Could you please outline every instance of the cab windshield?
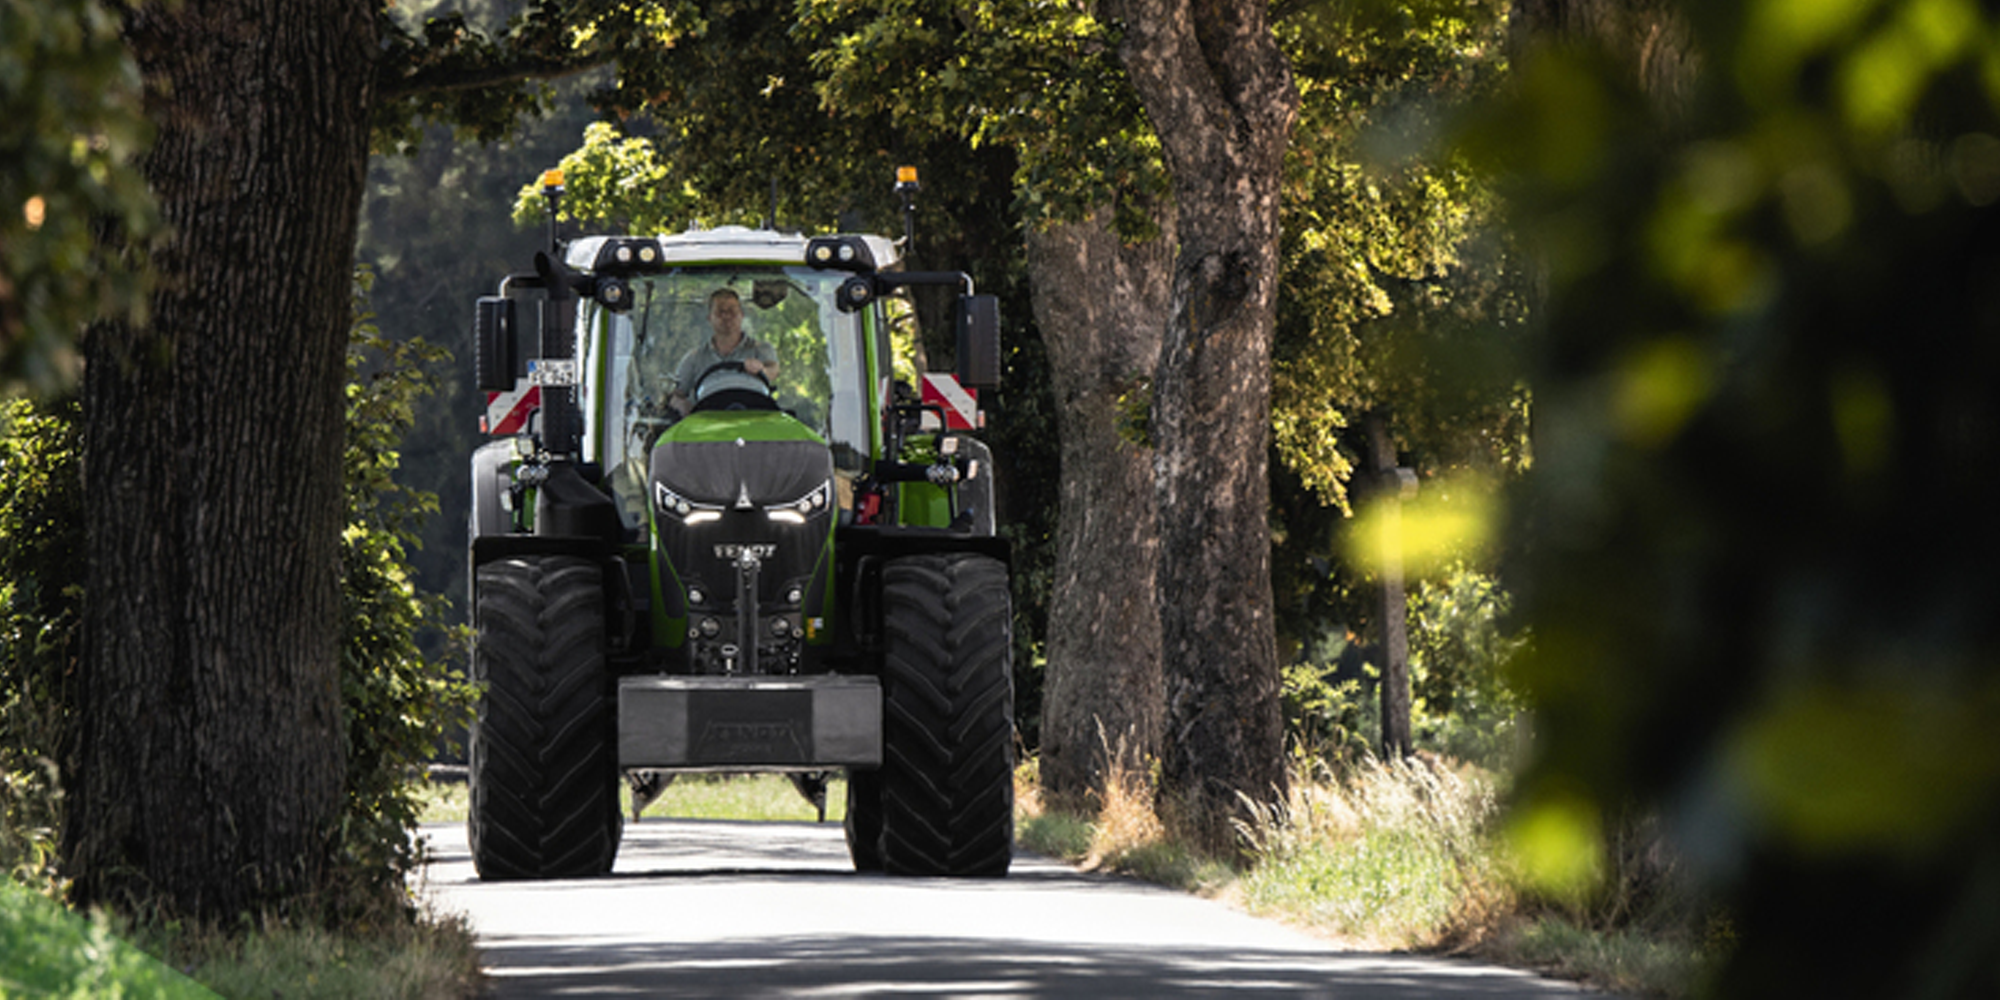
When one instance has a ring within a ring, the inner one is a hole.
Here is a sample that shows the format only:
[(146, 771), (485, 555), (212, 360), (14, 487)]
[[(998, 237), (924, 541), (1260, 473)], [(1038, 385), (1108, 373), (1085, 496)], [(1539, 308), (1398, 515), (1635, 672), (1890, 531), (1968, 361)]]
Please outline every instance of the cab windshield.
[[(647, 458), (658, 435), (716, 389), (768, 391), (776, 405), (832, 444), (862, 449), (865, 443), (859, 328), (855, 315), (836, 310), (834, 294), (844, 275), (798, 267), (688, 269), (632, 279), (632, 306), (625, 314), (597, 313), (596, 322), (609, 323), (608, 337), (586, 339), (609, 356), (585, 360), (592, 398), (582, 402), (601, 418), (591, 422), (600, 440), (585, 442), (614, 473), (614, 486), (628, 525), (640, 520)], [(718, 294), (740, 309), (741, 341), (718, 332), (713, 313), (726, 328), (732, 308), (715, 309)], [(765, 378), (725, 369), (754, 359)]]

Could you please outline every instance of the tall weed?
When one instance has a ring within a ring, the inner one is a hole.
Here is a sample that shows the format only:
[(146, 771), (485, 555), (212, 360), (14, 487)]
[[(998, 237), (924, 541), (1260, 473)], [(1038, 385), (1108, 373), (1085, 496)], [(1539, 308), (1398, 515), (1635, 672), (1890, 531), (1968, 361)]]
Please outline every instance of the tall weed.
[(1512, 893), (1492, 851), (1489, 832), (1499, 807), (1492, 780), (1479, 773), (1424, 760), (1389, 762), (1368, 759), (1338, 778), (1326, 771), (1297, 777), (1285, 805), (1258, 809), (1242, 831), (1257, 856), (1257, 864), (1243, 876), (1240, 890), (1252, 911), (1284, 916), (1331, 935), (1380, 947), (1424, 947), (1444, 942), (1464, 923), (1503, 906)]

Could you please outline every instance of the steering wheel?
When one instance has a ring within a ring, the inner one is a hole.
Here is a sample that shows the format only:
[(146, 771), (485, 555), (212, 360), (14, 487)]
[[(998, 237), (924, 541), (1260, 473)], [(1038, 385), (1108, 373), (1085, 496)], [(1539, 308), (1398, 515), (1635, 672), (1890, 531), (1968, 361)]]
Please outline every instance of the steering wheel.
[(762, 373), (748, 373), (744, 362), (731, 360), (717, 363), (708, 367), (693, 381), (689, 395), (696, 400), (700, 400), (702, 386), (713, 376), (722, 373), (734, 373), (756, 378), (763, 383), (765, 395), (769, 395), (774, 389), (770, 379)]

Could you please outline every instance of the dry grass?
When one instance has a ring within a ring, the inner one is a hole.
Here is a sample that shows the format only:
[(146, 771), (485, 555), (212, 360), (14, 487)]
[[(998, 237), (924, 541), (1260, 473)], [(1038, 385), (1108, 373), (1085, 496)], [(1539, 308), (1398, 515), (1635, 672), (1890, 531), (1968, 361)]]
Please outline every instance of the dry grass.
[[(1174, 839), (1152, 810), (1152, 784), (1137, 768), (1118, 768), (1088, 816), (1044, 808), (1032, 760), (1017, 774), (1020, 840), (1025, 847), (1093, 870), (1113, 872), (1220, 897), (1259, 915), (1281, 920), (1345, 945), (1376, 950), (1470, 953), (1495, 962), (1582, 980), (1629, 996), (1687, 996), (1715, 950), (1692, 946), (1676, 935), (1627, 926), (1611, 927), (1584, 914), (1559, 912), (1531, 892), (1509, 859), (1499, 829), (1503, 807), (1498, 776), (1426, 756), (1406, 763), (1365, 762), (1337, 775), (1319, 767), (1299, 768), (1284, 807), (1253, 810), (1253, 820), (1240, 826), (1253, 858), (1239, 868), (1201, 856)], [(1624, 892), (1622, 878), (1606, 888), (1613, 896)], [(1631, 909), (1613, 899), (1610, 912)]]
[(1257, 810), (1257, 820), (1243, 829), (1258, 861), (1242, 880), (1242, 897), (1252, 912), (1279, 917), (1333, 937), (1381, 949), (1429, 948), (1483, 934), (1482, 925), (1513, 906), (1514, 892), (1487, 834), (1499, 808), (1490, 777), (1433, 761), (1386, 763), (1370, 760), (1340, 778), (1325, 774), (1295, 780), (1285, 808)]

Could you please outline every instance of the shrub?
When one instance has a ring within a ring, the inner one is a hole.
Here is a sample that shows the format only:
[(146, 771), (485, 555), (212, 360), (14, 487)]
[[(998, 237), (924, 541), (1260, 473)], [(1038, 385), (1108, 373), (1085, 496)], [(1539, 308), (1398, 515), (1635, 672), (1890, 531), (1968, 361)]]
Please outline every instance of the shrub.
[(82, 576), (81, 483), (75, 400), (34, 403), (16, 399), (0, 403), (0, 734), (0, 856), (0, 868), (22, 883), (52, 892), (56, 887), (57, 840), (62, 821), (61, 762), (67, 727), (66, 687), (73, 670)]
[(412, 582), (406, 555), (416, 545), (422, 518), (437, 511), (436, 496), (395, 483), (401, 437), (412, 425), (415, 403), (436, 387), (428, 366), (446, 359), (447, 353), (420, 340), (394, 342), (380, 334), (365, 303), (371, 275), (363, 269), (356, 281), (356, 317), (350, 340), (345, 486), (347, 521), (342, 544), (343, 614), (341, 680), (347, 739), (347, 782), (342, 834), (343, 887), (360, 894), (347, 902), (364, 906), (405, 898), (406, 876), (424, 860), (413, 831), (423, 807), (422, 771), (448, 733), (458, 731), (470, 718), (476, 692), (452, 663), (433, 663), (424, 656), (420, 641), (429, 629), (446, 633), (445, 654), (455, 661), (465, 646), (464, 626), (448, 625), (449, 603), (440, 595), (419, 593)]
[[(468, 720), (475, 695), (458, 670), (424, 656), (419, 640), (431, 629), (445, 632), (447, 657), (463, 648), (463, 627), (447, 626), (444, 598), (417, 592), (405, 561), (423, 517), (437, 510), (436, 496), (395, 483), (399, 441), (412, 422), (414, 405), (435, 386), (427, 369), (446, 354), (420, 341), (396, 343), (380, 335), (365, 307), (369, 276), (364, 270), (356, 282), (356, 316), (349, 348), (348, 437), (345, 458), (346, 526), (342, 537), (341, 685), (347, 757), (340, 868), (330, 888), (331, 919), (359, 919), (385, 907), (410, 914), (406, 877), (423, 859), (413, 831), (420, 810), (423, 769), (445, 736)], [(75, 664), (77, 612), (83, 595), (79, 409), (73, 401), (40, 404), (14, 400), (0, 405), (0, 724), (0, 862), (15, 879), (50, 892), (58, 888), (56, 848), (62, 817), (63, 748), (71, 709), (66, 684)]]

